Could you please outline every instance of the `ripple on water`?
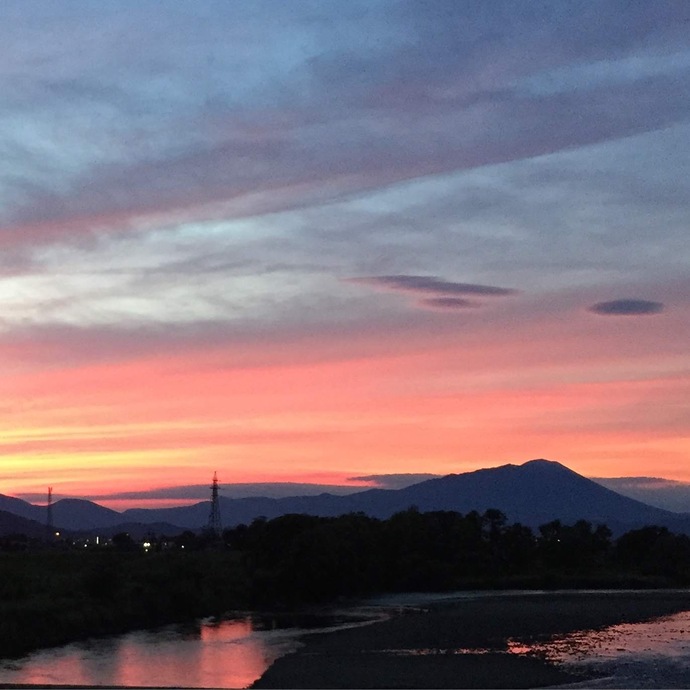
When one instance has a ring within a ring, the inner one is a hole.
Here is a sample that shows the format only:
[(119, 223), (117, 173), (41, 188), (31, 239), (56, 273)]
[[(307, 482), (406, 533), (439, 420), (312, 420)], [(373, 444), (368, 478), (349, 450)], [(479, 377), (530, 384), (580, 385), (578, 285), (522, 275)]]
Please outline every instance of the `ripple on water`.
[(576, 672), (589, 671), (601, 676), (598, 680), (585, 682), (586, 687), (607, 688), (690, 688), (690, 610), (645, 622), (615, 625), (598, 630), (579, 631), (565, 635), (556, 636), (546, 641), (528, 642), (521, 640), (509, 640), (509, 652), (521, 654), (537, 654), (553, 662), (561, 664)]
[(690, 688), (690, 611), (639, 623), (621, 624), (595, 630), (579, 631), (538, 641), (519, 639), (509, 639), (504, 650), (492, 648), (401, 648), (379, 650), (375, 652), (397, 656), (415, 656), (496, 654), (501, 653), (522, 656), (536, 656), (563, 666), (572, 673), (589, 679), (582, 682), (559, 687), (586, 688)]

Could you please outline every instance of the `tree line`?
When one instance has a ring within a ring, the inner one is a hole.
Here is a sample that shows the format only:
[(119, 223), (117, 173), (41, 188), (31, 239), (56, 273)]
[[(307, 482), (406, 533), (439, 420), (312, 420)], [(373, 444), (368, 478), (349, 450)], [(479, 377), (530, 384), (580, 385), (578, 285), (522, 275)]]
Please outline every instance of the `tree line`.
[(279, 598), (286, 601), (325, 600), (338, 596), (355, 596), (378, 592), (499, 587), (654, 586), (690, 585), (690, 537), (669, 532), (666, 528), (651, 526), (633, 530), (613, 540), (611, 530), (604, 524), (593, 525), (583, 519), (569, 526), (557, 520), (541, 525), (536, 531), (520, 523), (509, 523), (503, 512), (493, 509), (465, 514), (450, 511), (420, 512), (412, 507), (383, 521), (360, 513), (325, 518), (294, 513), (270, 520), (259, 519), (223, 532), (224, 544), (241, 554), (257, 601)]

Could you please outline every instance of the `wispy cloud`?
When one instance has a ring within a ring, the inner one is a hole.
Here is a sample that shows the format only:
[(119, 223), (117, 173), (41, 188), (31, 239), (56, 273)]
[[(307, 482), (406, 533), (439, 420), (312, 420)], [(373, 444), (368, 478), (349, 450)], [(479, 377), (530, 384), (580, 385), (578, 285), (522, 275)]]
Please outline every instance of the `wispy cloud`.
[[(677, 29), (686, 17), (683, 11), (631, 8), (610, 0), (573, 14), (560, 2), (538, 22), (520, 5), (504, 3), (490, 17), (479, 3), (438, 2), (434, 9), (402, 3), (393, 7), (353, 3), (351, 12), (332, 5), (288, 11), (273, 2), (254, 10), (216, 6), (213, 13), (180, 9), (161, 14), (150, 4), (124, 14), (79, 3), (62, 18), (35, 10), (17, 11), (4, 38), (7, 66), (0, 76), (6, 101), (0, 145), (10, 154), (11, 171), (0, 175), (6, 200), (0, 213), (6, 232), (16, 243), (65, 241), (81, 233), (118, 231), (146, 222), (164, 226), (191, 219), (241, 217), (326, 202), (396, 182), (531, 157), (662, 128), (683, 121), (690, 112), (687, 41)], [(24, 30), (35, 35), (30, 51), (20, 37)], [(63, 143), (46, 144), (57, 130)], [(620, 108), (621, 101), (635, 102), (635, 108)], [(278, 31), (276, 17), (290, 30)], [(109, 36), (100, 44), (92, 36)], [(662, 47), (672, 55), (659, 58)], [(69, 45), (83, 46), (78, 55)]]
[(375, 288), (422, 296), (415, 304), (422, 307), (443, 310), (459, 310), (479, 306), (478, 302), (464, 297), (491, 297), (512, 295), (517, 294), (517, 290), (501, 287), (487, 285), (450, 281), (433, 276), (411, 275), (384, 275), (349, 278), (346, 282), (368, 286)]
[(428, 298), (425, 298), (419, 301), (419, 304), (424, 307), (443, 310), (465, 310), (463, 309), (478, 307), (477, 303), (463, 298), (453, 297), (432, 297)]
[(429, 294), (440, 296), (460, 295), (481, 296), (499, 296), (515, 294), (516, 290), (500, 287), (450, 281), (432, 276), (406, 275), (392, 275), (390, 276), (376, 276), (353, 278), (348, 279), (349, 282), (398, 291)]
[(594, 313), (604, 315), (624, 316), (649, 315), (661, 313), (664, 309), (663, 303), (639, 299), (618, 299), (594, 304), (588, 310)]
[(400, 489), (411, 485), (442, 476), (442, 475), (427, 473), (398, 473), (396, 474), (377, 474), (351, 477), (351, 481), (358, 481), (372, 483), (378, 488), (393, 489)]
[[(375, 480), (351, 478), (356, 484), (327, 484), (300, 482), (264, 482), (221, 484), (219, 488), (220, 495), (232, 499), (258, 497), (279, 498), (301, 496), (310, 496), (326, 493), (345, 495), (365, 490), (370, 487), (366, 482)], [(125, 503), (131, 507), (137, 507), (138, 501), (145, 507), (156, 507), (155, 502), (161, 505), (200, 502), (210, 500), (211, 495), (209, 483), (197, 485), (172, 486), (140, 491), (123, 491), (108, 493), (91, 493), (87, 496), (69, 496), (107, 503)], [(46, 493), (25, 492), (16, 494), (18, 498), (35, 503), (46, 503)], [(54, 500), (59, 500), (67, 496), (54, 494)]]
[(625, 477), (605, 478), (593, 477), (594, 481), (617, 492), (640, 501), (668, 510), (679, 512), (690, 513), (690, 482), (675, 481), (653, 477)]

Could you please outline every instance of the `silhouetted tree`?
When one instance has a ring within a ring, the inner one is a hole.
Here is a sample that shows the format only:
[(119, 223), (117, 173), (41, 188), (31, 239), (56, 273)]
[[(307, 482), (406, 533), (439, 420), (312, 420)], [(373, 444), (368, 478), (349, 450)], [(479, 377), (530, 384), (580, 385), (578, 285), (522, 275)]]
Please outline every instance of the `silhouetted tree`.
[(125, 532), (121, 532), (114, 535), (111, 539), (111, 543), (118, 551), (129, 552), (137, 551), (139, 547), (129, 534)]
[(672, 533), (665, 527), (650, 526), (631, 531), (621, 536), (616, 542), (615, 551), (616, 558), (619, 564), (628, 569), (633, 569), (645, 575), (654, 575), (678, 578), (685, 583), (690, 582), (690, 538), (686, 535), (677, 535)]

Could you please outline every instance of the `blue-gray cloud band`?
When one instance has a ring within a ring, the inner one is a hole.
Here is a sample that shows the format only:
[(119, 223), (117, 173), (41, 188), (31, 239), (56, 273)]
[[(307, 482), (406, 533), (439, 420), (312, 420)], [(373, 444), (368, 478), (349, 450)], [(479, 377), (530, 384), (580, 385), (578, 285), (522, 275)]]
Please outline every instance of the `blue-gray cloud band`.
[(354, 278), (347, 279), (349, 282), (398, 291), (427, 294), (443, 297), (460, 295), (475, 296), (502, 296), (516, 294), (516, 290), (508, 288), (469, 283), (449, 281), (433, 276), (407, 275), (385, 275)]
[(420, 300), (419, 304), (424, 307), (428, 307), (433, 309), (450, 310), (461, 310), (478, 306), (477, 303), (463, 298), (442, 296), (440, 297), (431, 297)]
[(424, 308), (451, 311), (456, 310), (462, 310), (479, 306), (478, 302), (466, 298), (469, 297), (491, 297), (512, 295), (517, 293), (515, 289), (494, 286), (445, 280), (435, 276), (409, 275), (390, 275), (349, 278), (346, 282), (421, 296), (416, 305)]
[(442, 476), (438, 474), (424, 473), (394, 473), (390, 474), (376, 474), (361, 476), (350, 477), (350, 481), (362, 481), (375, 483), (378, 488), (391, 489), (399, 489), (424, 481)]
[(602, 315), (629, 316), (642, 315), (651, 315), (661, 313), (664, 308), (663, 303), (639, 299), (618, 299), (616, 300), (606, 301), (597, 303), (589, 307), (589, 311)]

